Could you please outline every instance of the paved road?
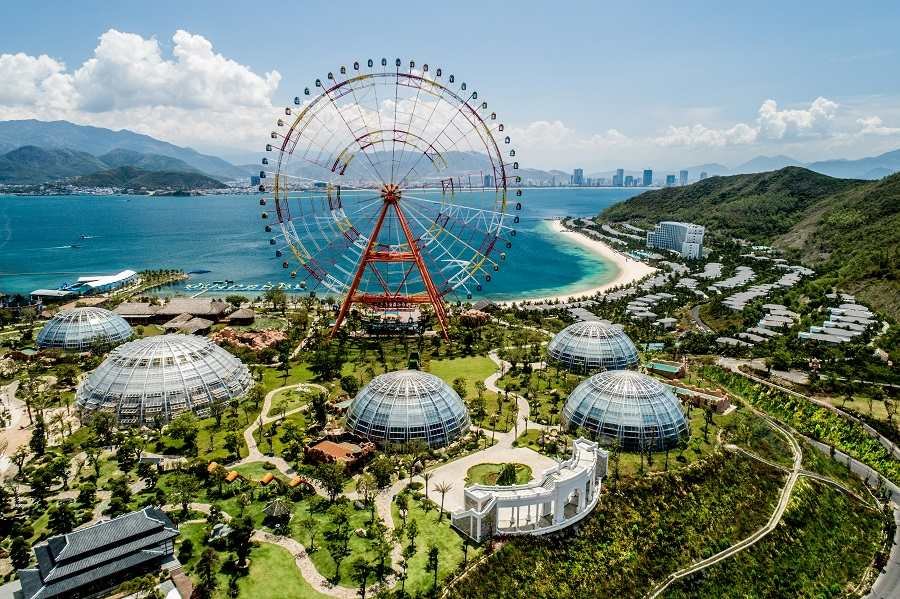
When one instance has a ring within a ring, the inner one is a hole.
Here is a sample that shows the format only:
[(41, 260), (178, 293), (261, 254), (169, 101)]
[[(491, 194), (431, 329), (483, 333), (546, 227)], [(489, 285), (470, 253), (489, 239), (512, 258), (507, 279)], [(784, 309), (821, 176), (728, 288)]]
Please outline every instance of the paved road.
[(877, 439), (885, 449), (889, 450), (895, 459), (900, 459), (900, 448), (873, 428), (858, 418), (824, 401), (813, 398), (767, 380), (747, 373), (739, 368), (746, 361), (738, 359), (721, 357), (717, 360), (717, 365), (724, 367), (753, 381), (781, 391), (827, 409), (840, 416), (858, 424), (872, 437)]
[(710, 327), (703, 322), (699, 314), (700, 304), (691, 307), (690, 312), (690, 316), (692, 320), (699, 330), (704, 333), (714, 333), (715, 331)]
[[(900, 596), (900, 487), (880, 476), (877, 471), (840, 451), (835, 450), (835, 460), (841, 463), (849, 464), (851, 469), (859, 478), (864, 480), (868, 478), (870, 485), (875, 481), (880, 481), (884, 488), (890, 493), (895, 523), (897, 526), (893, 540), (893, 545), (886, 565), (873, 585), (866, 599), (895, 599)], [(828, 445), (801, 435), (808, 442), (817, 449), (826, 454), (830, 454), (831, 449)]]

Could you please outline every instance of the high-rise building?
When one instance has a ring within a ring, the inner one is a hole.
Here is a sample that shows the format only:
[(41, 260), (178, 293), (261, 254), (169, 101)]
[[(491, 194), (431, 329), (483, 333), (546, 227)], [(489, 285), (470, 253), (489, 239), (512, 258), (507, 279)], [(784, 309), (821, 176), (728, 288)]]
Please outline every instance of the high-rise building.
[(613, 177), (612, 186), (619, 187), (623, 186), (624, 180), (624, 169), (617, 169)]
[(688, 171), (686, 170), (681, 170), (679, 174), (679, 185), (684, 186), (688, 184)]
[(708, 177), (708, 173), (705, 171), (701, 171), (699, 175), (699, 180), (703, 180), (707, 178)]
[(643, 172), (643, 177), (642, 184), (644, 187), (648, 187), (652, 186), (653, 182), (653, 173), (652, 169), (645, 169)]
[(572, 184), (576, 186), (580, 186), (584, 184), (584, 178), (583, 169), (577, 168), (573, 170)]
[(676, 179), (674, 174), (671, 174), (666, 176), (666, 178), (665, 183), (666, 187), (671, 187), (675, 186)]
[(687, 259), (698, 259), (703, 257), (703, 239), (705, 231), (703, 226), (691, 223), (668, 221), (658, 222), (653, 231), (647, 232), (646, 244), (648, 248), (666, 249), (674, 251)]
[(489, 174), (485, 174), (483, 178), (483, 186), (487, 188), (489, 188), (494, 186), (493, 180), (493, 176)]
[(631, 175), (627, 175), (625, 178), (624, 182), (624, 186), (626, 187), (630, 187), (634, 186), (634, 177)]
[(261, 180), (259, 176), (257, 175), (251, 175), (250, 178), (250, 186), (253, 187), (260, 185)]

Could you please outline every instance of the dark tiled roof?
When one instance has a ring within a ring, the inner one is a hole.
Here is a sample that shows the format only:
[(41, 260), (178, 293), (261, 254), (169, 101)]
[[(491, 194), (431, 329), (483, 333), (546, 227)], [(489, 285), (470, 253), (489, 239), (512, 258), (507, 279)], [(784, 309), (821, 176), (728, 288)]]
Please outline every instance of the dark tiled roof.
[(19, 575), (23, 585), (23, 596), (27, 599), (54, 597), (164, 555), (156, 548), (161, 544), (176, 538), (179, 533), (165, 513), (152, 506), (63, 535), (53, 537), (33, 548), (38, 564), (36, 569), (20, 570)]
[[(108, 545), (119, 543), (127, 539), (165, 527), (174, 528), (173, 524), (163, 512), (151, 507), (128, 513), (108, 521), (103, 522), (48, 540), (55, 561), (67, 560), (85, 553), (90, 553)], [(58, 551), (53, 546), (59, 544), (50, 542), (62, 538), (63, 544)]]
[[(34, 594), (28, 594), (25, 590), (25, 582), (23, 578), (23, 599), (47, 599), (70, 593), (83, 586), (145, 563), (163, 556), (163, 552), (152, 550), (142, 550), (124, 555), (118, 560), (101, 565), (76, 575), (56, 582), (42, 583), (38, 571), (32, 570), (35, 580), (29, 581), (29, 591), (31, 591), (34, 584), (40, 585)], [(20, 578), (27, 571), (19, 571)]]

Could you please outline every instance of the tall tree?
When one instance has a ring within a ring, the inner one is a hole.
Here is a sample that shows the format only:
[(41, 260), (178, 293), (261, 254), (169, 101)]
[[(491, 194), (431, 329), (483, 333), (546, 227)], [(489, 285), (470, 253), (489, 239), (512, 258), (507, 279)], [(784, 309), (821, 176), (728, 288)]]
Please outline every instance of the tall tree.
[(426, 567), (426, 571), (432, 572), (433, 574), (432, 596), (436, 596), (438, 582), (439, 560), (439, 548), (433, 544), (429, 547)]
[(201, 555), (200, 559), (195, 567), (195, 571), (199, 580), (199, 584), (196, 590), (201, 598), (206, 599), (211, 598), (218, 584), (217, 577), (220, 561), (218, 553), (210, 547), (207, 547)]

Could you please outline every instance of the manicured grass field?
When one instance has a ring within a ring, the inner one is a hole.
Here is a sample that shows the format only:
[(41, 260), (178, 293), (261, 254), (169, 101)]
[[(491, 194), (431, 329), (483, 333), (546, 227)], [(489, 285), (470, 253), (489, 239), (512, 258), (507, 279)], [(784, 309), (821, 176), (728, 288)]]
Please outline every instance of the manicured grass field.
[[(251, 551), (249, 574), (238, 579), (239, 596), (260, 599), (326, 599), (327, 596), (316, 592), (302, 576), (289, 552), (282, 548), (268, 543), (260, 543)], [(202, 541), (206, 526), (201, 523), (189, 523), (180, 526), (181, 540), (190, 538), (194, 547), (193, 557), (185, 564), (187, 572), (193, 574), (195, 567), (204, 548)], [(221, 566), (218, 575), (218, 587), (213, 595), (214, 599), (223, 599), (228, 597), (228, 584), (229, 576)], [(226, 554), (220, 552), (220, 558), (225, 558)]]
[[(489, 485), (495, 485), (503, 465), (504, 464), (485, 463), (473, 466), (467, 471), (466, 480), (466, 485), (474, 484)], [(516, 479), (515, 484), (524, 484), (528, 482), (532, 479), (532, 470), (527, 465), (516, 463)]]
[(288, 412), (292, 410), (308, 404), (314, 392), (316, 391), (300, 389), (285, 389), (276, 393), (272, 400), (270, 409), (266, 416), (270, 417), (279, 415), (283, 412)]
[(475, 381), (483, 380), (498, 370), (496, 366), (487, 356), (473, 356), (469, 357), (431, 360), (428, 371), (450, 384), (458, 377), (465, 378), (467, 385), (467, 399), (476, 396)]
[[(413, 596), (418, 592), (425, 593), (432, 589), (433, 574), (426, 570), (429, 547), (433, 544), (439, 549), (438, 580), (439, 584), (462, 563), (464, 554), (463, 547), (463, 537), (450, 527), (450, 518), (445, 515), (439, 522), (439, 510), (433, 509), (427, 512), (423, 509), (420, 501), (410, 499), (407, 521), (416, 520), (419, 532), (416, 542), (416, 553), (410, 561), (408, 572), (409, 576), (404, 589)], [(467, 558), (470, 561), (479, 557), (482, 549), (475, 546), (469, 546)], [(392, 513), (395, 525), (399, 526), (402, 522), (396, 504), (392, 504)], [(408, 543), (404, 539), (404, 546)]]

